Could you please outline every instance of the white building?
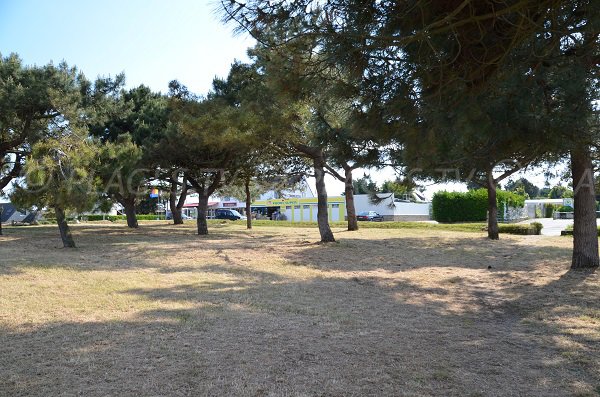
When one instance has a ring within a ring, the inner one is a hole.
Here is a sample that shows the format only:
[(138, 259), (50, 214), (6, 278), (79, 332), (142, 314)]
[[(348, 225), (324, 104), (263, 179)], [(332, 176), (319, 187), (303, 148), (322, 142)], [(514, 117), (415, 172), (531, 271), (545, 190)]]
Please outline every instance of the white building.
[(377, 204), (372, 203), (370, 196), (366, 194), (360, 195), (354, 195), (355, 206), (357, 214), (366, 211), (374, 211), (383, 216), (385, 221), (422, 221), (431, 220), (430, 216), (431, 202), (412, 202), (405, 200), (400, 200), (390, 193), (382, 193), (377, 195), (383, 200)]

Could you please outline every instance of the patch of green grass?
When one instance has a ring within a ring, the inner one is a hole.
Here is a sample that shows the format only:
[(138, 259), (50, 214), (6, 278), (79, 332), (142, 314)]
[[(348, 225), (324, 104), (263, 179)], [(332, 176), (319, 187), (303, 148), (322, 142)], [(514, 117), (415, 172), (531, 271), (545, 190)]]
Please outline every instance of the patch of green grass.
[[(481, 232), (486, 230), (486, 223), (481, 222), (469, 223), (443, 223), (421, 222), (359, 222), (359, 228), (370, 229), (420, 229), (441, 230), (467, 232)], [(265, 226), (311, 228), (319, 227), (316, 222), (294, 222), (282, 221), (260, 220), (255, 220), (252, 225), (258, 227)], [(527, 224), (501, 224), (499, 227), (499, 233), (518, 234), (539, 234), (539, 229), (536, 233), (534, 226)], [(347, 222), (330, 222), (330, 226), (334, 228), (347, 228)]]
[(443, 382), (447, 382), (451, 380), (451, 376), (450, 372), (446, 369), (442, 368), (443, 369), (438, 369), (433, 373), (432, 378), (437, 381)]
[[(486, 223), (462, 223), (440, 224), (425, 222), (360, 222), (359, 228), (372, 229), (426, 229), (445, 230), (471, 232), (480, 232), (486, 227)], [(309, 228), (314, 228), (318, 227), (317, 222), (296, 222), (282, 221), (260, 220), (254, 220), (252, 224), (257, 227), (266, 226), (286, 227)], [(347, 222), (330, 222), (330, 226), (334, 228), (343, 228), (347, 227)]]

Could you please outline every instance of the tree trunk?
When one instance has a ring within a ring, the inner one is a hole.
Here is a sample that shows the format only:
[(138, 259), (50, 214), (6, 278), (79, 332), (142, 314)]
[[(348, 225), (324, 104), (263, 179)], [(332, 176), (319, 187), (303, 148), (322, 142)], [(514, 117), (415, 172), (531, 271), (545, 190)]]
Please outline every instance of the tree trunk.
[(252, 225), (251, 206), (251, 201), (252, 203), (250, 188), (250, 179), (246, 177), (245, 186), (245, 192), (246, 198), (245, 205), (247, 221), (247, 229), (252, 229)]
[(348, 227), (348, 231), (356, 231), (359, 229), (356, 214), (354, 199), (353, 186), (352, 169), (348, 167), (344, 169), (345, 171), (345, 197), (347, 216)]
[(172, 215), (173, 223), (174, 225), (178, 225), (183, 224), (182, 213), (181, 209), (178, 205), (177, 198), (177, 186), (178, 186), (176, 182), (172, 182), (169, 195), (169, 204)]
[(494, 240), (499, 240), (498, 214), (497, 201), (496, 187), (496, 183), (490, 170), (488, 174), (487, 188), (488, 196), (488, 238)]
[(138, 228), (138, 222), (136, 216), (135, 202), (135, 198), (129, 198), (122, 201), (124, 202), (120, 203), (122, 204), (124, 208), (125, 214), (126, 214), (127, 224), (129, 228)]
[(580, 147), (571, 151), (571, 167), (574, 190), (574, 213), (572, 269), (576, 269), (595, 268), (599, 266), (598, 236), (596, 216), (596, 205), (594, 185), (593, 168), (590, 152), (588, 148), (584, 147)]
[(60, 233), (64, 248), (75, 248), (76, 246), (74, 241), (69, 227), (67, 223), (65, 213), (63, 209), (58, 206), (54, 206), (58, 225)]
[(328, 221), (327, 195), (324, 178), (325, 178), (324, 163), (322, 156), (318, 157), (314, 157), (313, 160), (316, 183), (317, 196), (318, 200), (318, 207), (317, 218), (319, 230), (321, 238), (321, 242), (335, 242), (335, 240)]
[(0, 207), (0, 236), (3, 235), (2, 226), (2, 219), (3, 207)]
[(199, 193), (199, 199), (197, 207), (197, 229), (198, 235), (208, 235), (207, 217), (208, 203), (209, 196), (201, 195)]

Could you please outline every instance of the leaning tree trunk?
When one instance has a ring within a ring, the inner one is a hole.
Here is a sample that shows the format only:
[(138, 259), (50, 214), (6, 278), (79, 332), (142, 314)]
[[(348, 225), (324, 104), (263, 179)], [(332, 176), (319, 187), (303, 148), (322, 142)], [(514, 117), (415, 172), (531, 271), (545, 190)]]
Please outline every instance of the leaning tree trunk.
[(324, 163), (322, 157), (315, 157), (313, 160), (316, 183), (317, 196), (318, 200), (317, 210), (317, 218), (319, 230), (321, 238), (321, 242), (335, 242), (335, 240), (328, 221), (327, 195), (324, 178), (325, 178)]
[(247, 221), (247, 229), (252, 229), (252, 225), (251, 206), (251, 201), (252, 203), (250, 188), (250, 180), (248, 177), (245, 182), (245, 193), (246, 197), (245, 202), (245, 206)]
[(494, 240), (499, 240), (498, 214), (497, 201), (496, 187), (496, 183), (491, 172), (489, 172), (488, 175), (487, 187), (488, 199), (488, 238)]
[(571, 152), (571, 167), (574, 190), (574, 213), (572, 269), (595, 268), (599, 266), (598, 235), (596, 216), (596, 203), (594, 187), (593, 167), (590, 153), (588, 148), (580, 147)]
[(359, 229), (356, 214), (354, 199), (353, 185), (352, 168), (345, 168), (345, 197), (347, 216), (348, 227), (348, 231), (356, 231)]
[(137, 228), (139, 227), (136, 215), (135, 202), (135, 198), (130, 197), (126, 199), (122, 202), (126, 216), (127, 224), (129, 228)]
[(177, 197), (177, 186), (178, 186), (176, 182), (172, 182), (169, 195), (169, 204), (172, 215), (174, 225), (178, 225), (183, 224), (182, 212), (181, 207), (178, 206)]
[(69, 227), (67, 223), (65, 213), (63, 209), (59, 206), (55, 206), (55, 211), (58, 225), (60, 233), (64, 248), (75, 248), (76, 246), (74, 241)]
[(207, 215), (208, 207), (208, 203), (209, 195), (199, 195), (199, 199), (197, 207), (197, 229), (198, 235), (208, 235)]

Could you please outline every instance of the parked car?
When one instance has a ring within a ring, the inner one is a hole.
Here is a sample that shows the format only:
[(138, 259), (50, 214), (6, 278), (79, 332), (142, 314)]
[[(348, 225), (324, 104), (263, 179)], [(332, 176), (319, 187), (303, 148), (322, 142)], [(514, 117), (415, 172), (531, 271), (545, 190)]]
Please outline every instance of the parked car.
[(374, 211), (367, 211), (363, 212), (360, 212), (357, 216), (357, 220), (362, 221), (373, 221), (380, 222), (384, 220), (383, 216)]
[[(181, 214), (182, 220), (187, 220), (194, 219), (189, 216), (185, 214)], [(172, 212), (168, 212), (166, 216), (166, 220), (172, 220), (173, 217)]]
[(248, 218), (247, 217), (239, 213), (238, 211), (230, 209), (217, 209), (215, 212), (215, 218), (218, 219), (239, 220), (245, 220)]

